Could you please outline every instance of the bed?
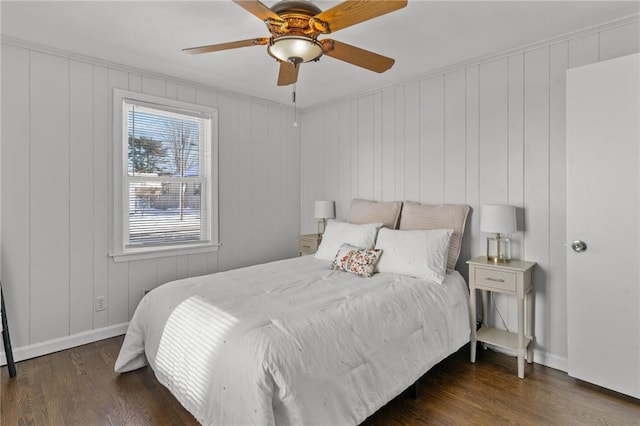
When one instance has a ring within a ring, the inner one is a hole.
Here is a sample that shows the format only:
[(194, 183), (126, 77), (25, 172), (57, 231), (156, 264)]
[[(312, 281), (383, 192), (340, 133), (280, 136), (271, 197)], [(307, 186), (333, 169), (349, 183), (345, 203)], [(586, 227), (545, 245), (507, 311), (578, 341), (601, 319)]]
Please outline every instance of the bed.
[[(392, 230), (382, 225), (398, 226), (397, 222), (356, 217), (353, 203), (348, 223), (329, 223), (317, 254), (170, 282), (157, 288), (145, 296), (134, 313), (115, 367), (116, 371), (122, 373), (150, 365), (158, 379), (200, 423), (210, 425), (357, 425), (411, 385), (434, 365), (456, 351), (469, 341), (468, 287), (461, 275), (450, 268), (449, 249), (455, 244), (453, 235), (464, 232), (464, 222), (455, 230), (414, 223), (410, 227), (422, 226), (422, 232)], [(439, 275), (432, 272), (398, 270), (397, 256), (405, 256), (414, 242), (440, 254), (434, 260), (443, 267)], [(369, 259), (379, 250), (373, 266), (360, 263), (356, 272), (338, 261), (335, 249), (336, 243), (343, 251)]]

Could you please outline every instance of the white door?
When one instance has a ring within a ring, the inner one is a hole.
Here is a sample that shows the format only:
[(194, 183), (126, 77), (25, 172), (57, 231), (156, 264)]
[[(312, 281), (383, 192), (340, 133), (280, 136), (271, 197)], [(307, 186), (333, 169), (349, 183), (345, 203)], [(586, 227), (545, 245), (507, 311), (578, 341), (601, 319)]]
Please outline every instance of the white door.
[[(567, 229), (568, 371), (571, 376), (626, 394), (640, 398), (640, 167), (639, 55), (636, 54), (569, 70), (567, 74)], [(572, 247), (574, 241), (584, 241), (586, 249), (578, 243)]]

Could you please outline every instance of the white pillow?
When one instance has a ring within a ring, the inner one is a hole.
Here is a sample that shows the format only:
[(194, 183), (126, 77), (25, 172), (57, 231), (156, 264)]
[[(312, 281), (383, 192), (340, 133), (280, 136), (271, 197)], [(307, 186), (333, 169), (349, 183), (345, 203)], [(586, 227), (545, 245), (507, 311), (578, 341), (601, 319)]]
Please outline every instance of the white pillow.
[(333, 261), (338, 251), (342, 245), (346, 243), (361, 248), (373, 248), (378, 230), (382, 225), (381, 223), (359, 224), (354, 224), (336, 221), (331, 219), (328, 222), (319, 247), (315, 255), (317, 259)]
[(445, 280), (449, 243), (454, 230), (450, 229), (420, 230), (392, 230), (384, 228), (379, 231), (375, 248), (384, 250), (377, 265), (378, 272), (387, 272), (401, 274), (423, 279), (428, 279), (440, 284)]

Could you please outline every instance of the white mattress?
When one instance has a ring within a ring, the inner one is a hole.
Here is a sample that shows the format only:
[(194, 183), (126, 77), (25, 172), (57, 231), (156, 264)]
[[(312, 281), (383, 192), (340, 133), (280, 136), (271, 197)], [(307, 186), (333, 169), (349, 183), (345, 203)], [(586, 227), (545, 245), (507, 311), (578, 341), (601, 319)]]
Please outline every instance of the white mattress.
[(220, 425), (315, 425), (357, 425), (413, 383), (435, 364), (457, 350), (469, 340), (468, 289), (462, 277), (455, 271), (448, 275), (443, 285), (395, 274), (379, 273), (368, 279), (328, 268), (328, 262), (306, 256), (204, 276), (179, 280), (160, 286), (143, 298), (132, 319), (115, 367), (120, 373), (150, 365), (161, 383), (203, 424)]

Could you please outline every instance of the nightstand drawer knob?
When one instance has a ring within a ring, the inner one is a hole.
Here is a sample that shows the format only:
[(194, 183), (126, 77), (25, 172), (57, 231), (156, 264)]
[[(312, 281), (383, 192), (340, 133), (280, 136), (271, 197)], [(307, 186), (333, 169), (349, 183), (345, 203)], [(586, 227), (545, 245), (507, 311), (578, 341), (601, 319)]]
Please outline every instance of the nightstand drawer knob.
[(490, 277), (486, 277), (486, 280), (489, 281), (504, 283), (506, 281), (503, 279), (494, 278)]

